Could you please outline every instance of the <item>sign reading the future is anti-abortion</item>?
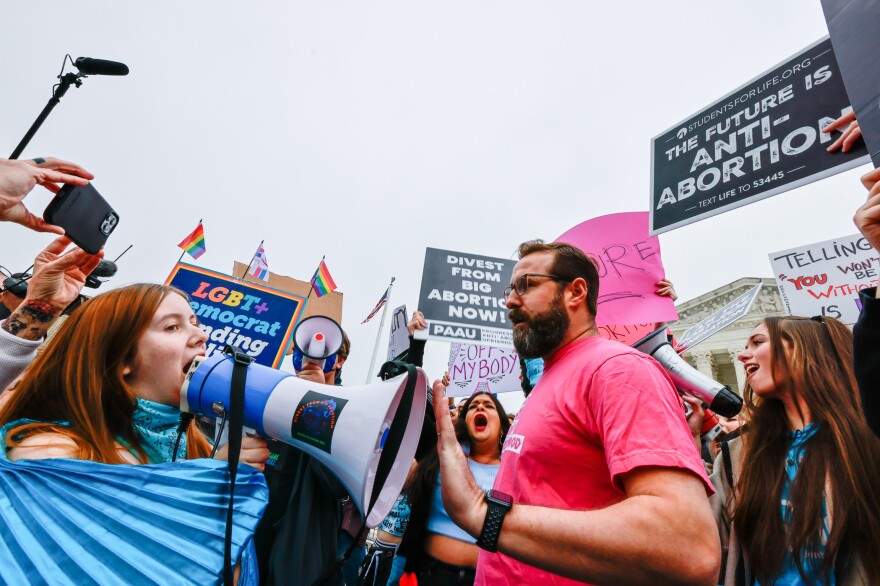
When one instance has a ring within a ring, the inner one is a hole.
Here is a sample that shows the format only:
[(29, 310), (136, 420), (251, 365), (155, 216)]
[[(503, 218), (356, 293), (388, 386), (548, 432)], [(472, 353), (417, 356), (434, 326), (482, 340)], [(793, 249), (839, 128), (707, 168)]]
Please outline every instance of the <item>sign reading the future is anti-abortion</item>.
[(826, 316), (836, 318), (847, 324), (856, 323), (859, 314), (858, 293), (861, 289), (876, 286), (880, 272), (880, 259), (877, 251), (872, 248), (865, 238), (858, 234), (773, 253), (769, 257), (780, 291), (783, 302), (789, 314), (804, 316)]
[(418, 308), (429, 322), (429, 337), (433, 339), (484, 345), (512, 347), (512, 326), (508, 320), (503, 291), (509, 285), (515, 261), (464, 253), (428, 248), (426, 254)]
[(290, 342), (293, 329), (306, 304), (306, 298), (206, 269), (178, 262), (165, 283), (180, 289), (190, 297), (190, 304), (201, 324), (201, 328), (209, 335), (206, 356), (222, 351), (227, 344), (237, 346), (260, 364), (277, 368), (280, 363)]
[(826, 151), (827, 147), (839, 136), (839, 132), (823, 133), (822, 129), (851, 108), (830, 40), (826, 37), (737, 89), (710, 106), (675, 125), (652, 140), (651, 234), (658, 234), (769, 197), (860, 165), (870, 160), (864, 143), (860, 141), (847, 153)]

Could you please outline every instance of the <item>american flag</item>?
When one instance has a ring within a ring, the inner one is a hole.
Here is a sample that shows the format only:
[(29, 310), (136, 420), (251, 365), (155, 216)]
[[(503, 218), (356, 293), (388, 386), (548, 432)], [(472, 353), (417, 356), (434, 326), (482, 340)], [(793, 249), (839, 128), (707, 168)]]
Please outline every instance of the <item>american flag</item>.
[(388, 301), (390, 286), (384, 293), (376, 305), (366, 319), (361, 322), (362, 324), (366, 323), (377, 314)]
[(253, 258), (249, 272), (252, 275), (262, 280), (266, 280), (268, 277), (269, 271), (266, 254), (264, 248), (261, 244)]

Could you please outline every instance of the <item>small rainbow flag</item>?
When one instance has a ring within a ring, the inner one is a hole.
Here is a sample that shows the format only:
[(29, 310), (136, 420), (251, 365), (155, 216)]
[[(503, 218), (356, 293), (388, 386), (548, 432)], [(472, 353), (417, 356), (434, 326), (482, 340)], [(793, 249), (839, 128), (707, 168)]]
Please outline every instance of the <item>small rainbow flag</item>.
[(200, 222), (196, 229), (182, 241), (177, 246), (189, 254), (192, 258), (197, 259), (206, 252), (205, 237), (202, 223)]
[(336, 285), (332, 278), (324, 261), (322, 260), (312, 279), (312, 288), (318, 297), (320, 297), (336, 289)]

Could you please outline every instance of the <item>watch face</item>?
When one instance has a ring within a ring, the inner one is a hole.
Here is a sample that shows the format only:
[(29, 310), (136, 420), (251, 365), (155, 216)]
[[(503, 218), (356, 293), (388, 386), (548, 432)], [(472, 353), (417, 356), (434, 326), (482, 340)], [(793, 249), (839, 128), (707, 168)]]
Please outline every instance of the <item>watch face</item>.
[(509, 506), (512, 505), (512, 497), (506, 493), (493, 489), (492, 489), (487, 493), (487, 497), (492, 500), (501, 503), (503, 503)]

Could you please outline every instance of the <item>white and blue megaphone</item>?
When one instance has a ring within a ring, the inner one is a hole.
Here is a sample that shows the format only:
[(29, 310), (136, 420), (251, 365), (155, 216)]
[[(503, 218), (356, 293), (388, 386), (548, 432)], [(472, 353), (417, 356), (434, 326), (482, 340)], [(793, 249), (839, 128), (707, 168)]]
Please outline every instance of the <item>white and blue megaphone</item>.
[(669, 342), (670, 337), (667, 333), (667, 327), (663, 326), (635, 343), (632, 347), (655, 358), (667, 372), (675, 385), (680, 391), (699, 399), (711, 410), (720, 415), (730, 418), (734, 417), (742, 410), (743, 400), (728, 387), (705, 375), (688, 364), (675, 350)]
[[(368, 528), (375, 527), (385, 518), (402, 490), (417, 448), (427, 403), (427, 377), (421, 369), (416, 369), (414, 389), (407, 393), (408, 374), (403, 374), (389, 380), (361, 386), (347, 387), (318, 384), (266, 366), (253, 363), (248, 366), (244, 397), (244, 426), (252, 428), (263, 437), (275, 439), (300, 449), (326, 466), (343, 484), (359, 510), (364, 514)], [(207, 358), (198, 357), (190, 367), (181, 390), (181, 410), (212, 417), (229, 408), (234, 359), (230, 355), (218, 352)], [(387, 476), (374, 501), (374, 485), (380, 468)], [(387, 442), (399, 446), (397, 450), (385, 449)]]
[(309, 362), (318, 364), (319, 368), (324, 368), (324, 364), (327, 359), (334, 359), (343, 342), (343, 331), (339, 324), (331, 318), (317, 315), (301, 320), (294, 331), (293, 335), (295, 350), (302, 354), (302, 364)]

